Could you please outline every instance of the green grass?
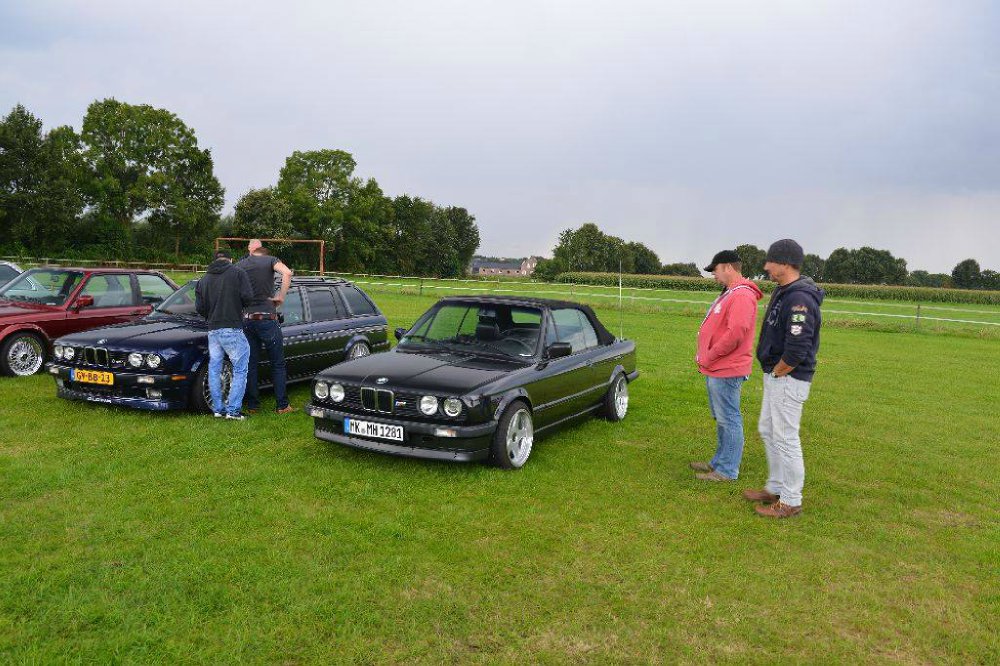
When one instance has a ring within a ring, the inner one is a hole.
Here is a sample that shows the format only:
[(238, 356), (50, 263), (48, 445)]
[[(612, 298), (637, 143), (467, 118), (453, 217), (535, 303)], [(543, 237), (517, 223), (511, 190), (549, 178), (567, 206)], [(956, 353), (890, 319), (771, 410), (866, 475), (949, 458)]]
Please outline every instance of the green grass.
[[(761, 395), (759, 370), (743, 389), (748, 442), (739, 483), (707, 486), (693, 480), (687, 461), (710, 458), (715, 439), (701, 380), (692, 362), (700, 309), (667, 311), (638, 307), (625, 311), (625, 332), (638, 341), (641, 379), (633, 385), (630, 415), (621, 425), (594, 419), (540, 441), (526, 468), (512, 474), (481, 466), (422, 462), (353, 451), (314, 439), (307, 416), (264, 413), (243, 424), (188, 414), (151, 414), (57, 400), (51, 378), (0, 379), (0, 657), (10, 662), (453, 662), (820, 662), (995, 663), (1000, 657), (1000, 543), (997, 463), (1000, 344), (996, 339), (832, 326), (824, 331), (820, 366), (802, 424), (807, 474), (803, 517), (779, 523), (757, 518), (738, 491), (763, 484), (767, 466), (755, 427)], [(376, 293), (392, 327), (411, 324), (435, 298)], [(605, 306), (598, 312), (615, 332), (619, 313)], [(293, 405), (307, 401), (307, 387), (292, 390)]]

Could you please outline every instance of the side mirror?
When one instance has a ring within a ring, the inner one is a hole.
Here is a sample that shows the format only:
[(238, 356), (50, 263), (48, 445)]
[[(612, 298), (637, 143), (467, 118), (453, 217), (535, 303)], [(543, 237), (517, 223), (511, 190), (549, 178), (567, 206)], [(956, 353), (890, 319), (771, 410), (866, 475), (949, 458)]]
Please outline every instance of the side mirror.
[(279, 324), (284, 324), (285, 322), (285, 316), (284, 314), (279, 312), (278, 315), (278, 320)]
[(401, 327), (395, 329), (394, 334), (397, 341), (401, 340), (406, 333), (408, 329)]
[(566, 342), (555, 342), (545, 349), (546, 358), (551, 360), (568, 356), (572, 354), (572, 347), (570, 343)]
[(83, 308), (90, 307), (94, 305), (94, 297), (91, 295), (80, 295), (76, 300), (74, 304), (74, 309), (78, 311)]

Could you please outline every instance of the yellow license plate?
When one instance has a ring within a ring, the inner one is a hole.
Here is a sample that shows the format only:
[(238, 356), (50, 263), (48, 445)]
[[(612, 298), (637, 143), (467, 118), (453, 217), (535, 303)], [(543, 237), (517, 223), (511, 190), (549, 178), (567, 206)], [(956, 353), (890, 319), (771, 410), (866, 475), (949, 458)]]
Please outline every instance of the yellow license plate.
[(88, 370), (74, 369), (74, 381), (85, 383), (89, 383), (105, 385), (113, 385), (113, 374), (109, 372), (91, 371)]

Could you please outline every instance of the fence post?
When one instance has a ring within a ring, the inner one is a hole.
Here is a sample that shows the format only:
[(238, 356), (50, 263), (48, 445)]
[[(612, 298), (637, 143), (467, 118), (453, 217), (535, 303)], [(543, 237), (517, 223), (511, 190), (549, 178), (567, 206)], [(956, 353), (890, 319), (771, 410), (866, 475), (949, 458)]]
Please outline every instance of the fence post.
[(917, 303), (916, 318), (916, 327), (919, 331), (920, 325), (921, 303)]
[(419, 295), (422, 296), (423, 290), (423, 277), (419, 278)]

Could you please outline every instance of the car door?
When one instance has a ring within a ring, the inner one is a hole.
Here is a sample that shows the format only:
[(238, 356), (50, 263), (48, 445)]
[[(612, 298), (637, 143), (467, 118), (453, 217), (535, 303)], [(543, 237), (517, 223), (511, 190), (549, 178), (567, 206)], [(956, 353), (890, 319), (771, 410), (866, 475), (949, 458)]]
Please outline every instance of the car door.
[[(301, 288), (291, 287), (287, 293), (285, 300), (279, 308), (279, 312), (282, 316), (281, 327), (283, 339), (283, 347), (287, 376), (289, 380), (311, 377), (315, 374), (309, 362), (310, 327)], [(270, 378), (270, 369), (269, 364), (262, 363), (266, 360), (266, 355), (262, 355), (262, 361), (260, 371)]]
[(347, 323), (345, 306), (339, 295), (330, 286), (313, 286), (306, 289), (309, 322), (308, 363), (313, 374), (343, 360), (344, 356), (344, 348), (350, 336), (350, 331)]
[(536, 368), (539, 377), (531, 384), (530, 391), (534, 402), (538, 427), (544, 427), (585, 411), (593, 405), (593, 369), (590, 362), (594, 350), (588, 346), (576, 309), (567, 308), (551, 310), (546, 318), (544, 336), (544, 348), (557, 341), (570, 343), (573, 352), (568, 356), (545, 361)]
[[(66, 321), (67, 334), (102, 326), (126, 322), (150, 312), (151, 306), (137, 303), (136, 291), (132, 283), (132, 275), (127, 273), (92, 274), (77, 294), (69, 309)], [(91, 305), (81, 307), (78, 304), (82, 296), (90, 296), (94, 299)]]
[(347, 307), (347, 319), (344, 325), (351, 330), (347, 341), (356, 334), (362, 333), (370, 340), (372, 350), (376, 351), (385, 345), (387, 339), (387, 328), (385, 320), (371, 300), (358, 288), (351, 284), (345, 284), (336, 288)]

